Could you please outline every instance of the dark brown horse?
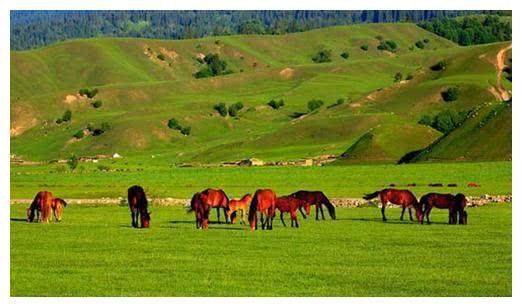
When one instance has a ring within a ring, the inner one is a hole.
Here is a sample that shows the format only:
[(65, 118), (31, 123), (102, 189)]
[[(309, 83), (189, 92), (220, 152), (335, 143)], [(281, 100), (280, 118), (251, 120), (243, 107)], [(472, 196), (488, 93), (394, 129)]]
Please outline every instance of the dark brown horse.
[(148, 202), (144, 191), (142, 187), (136, 185), (128, 188), (128, 199), (130, 211), (131, 211), (132, 227), (138, 228), (138, 218), (140, 218), (141, 224), (141, 228), (149, 228), (150, 224), (150, 212), (148, 212)]
[(190, 206), (187, 212), (194, 212), (196, 219), (196, 229), (208, 229), (209, 220), (209, 216), (211, 207), (208, 203), (207, 199), (207, 195), (198, 192), (193, 195), (191, 201)]
[(406, 208), (408, 209), (411, 222), (413, 219), (411, 210), (412, 206), (416, 212), (416, 216), (419, 222), (422, 223), (422, 207), (418, 202), (416, 198), (412, 192), (408, 190), (388, 189), (383, 190), (379, 191), (363, 196), (364, 199), (369, 200), (378, 197), (380, 198), (382, 206), (381, 209), (382, 217), (383, 221), (387, 221), (385, 214), (385, 209), (388, 203), (398, 205), (402, 207), (402, 211), (401, 215), (400, 220), (403, 220), (404, 213)]
[(200, 193), (205, 196), (204, 198), (207, 204), (212, 208), (216, 208), (217, 212), (217, 217), (218, 223), (221, 223), (220, 218), (220, 208), (222, 209), (225, 217), (225, 223), (229, 223), (228, 213), (229, 207), (228, 208), (229, 201), (228, 197), (223, 190), (218, 189), (214, 189), (208, 188)]
[[(320, 212), (323, 220), (325, 219), (323, 209), (322, 207), (323, 205), (327, 207), (330, 217), (335, 220), (336, 219), (335, 208), (323, 192), (319, 191), (308, 191), (300, 190), (290, 195), (305, 202), (306, 203), (305, 208), (308, 216), (311, 213), (309, 208), (312, 204), (316, 206), (316, 220), (320, 219), (319, 218), (319, 212)], [(299, 209), (302, 215), (304, 216), (301, 206)]]
[(291, 227), (299, 227), (297, 216), (297, 211), (308, 203), (302, 200), (289, 195), (290, 196), (283, 196), (276, 199), (275, 207), (280, 211), (280, 217), (282, 224), (286, 227), (284, 219), (284, 213), (290, 213), (291, 217)]
[(272, 230), (272, 224), (275, 213), (275, 204), (277, 198), (275, 192), (269, 189), (258, 189), (255, 193), (249, 208), (249, 221), (251, 229), (253, 230), (258, 228), (258, 222), (259, 214), (261, 219), (262, 229)]
[(424, 209), (423, 214), (426, 218), (426, 221), (429, 225), (431, 222), (429, 218), (429, 215), (433, 207), (441, 209), (447, 209), (449, 212), (449, 224), (456, 224), (458, 219), (458, 224), (467, 224), (467, 213), (465, 210), (467, 203), (466, 197), (460, 193), (455, 195), (449, 194), (430, 193), (423, 196), (420, 200), (420, 204)]
[(30, 206), (27, 210), (27, 221), (32, 223), (35, 219), (36, 214), (36, 221), (48, 223), (50, 220), (52, 211), (53, 197), (52, 193), (48, 191), (39, 191), (36, 195), (33, 201)]

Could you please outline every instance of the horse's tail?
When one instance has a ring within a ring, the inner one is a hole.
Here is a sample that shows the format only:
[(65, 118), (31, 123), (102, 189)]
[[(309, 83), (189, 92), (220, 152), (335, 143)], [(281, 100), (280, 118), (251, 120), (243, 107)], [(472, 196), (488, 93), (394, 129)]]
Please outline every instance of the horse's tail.
[(189, 206), (187, 206), (186, 211), (187, 213), (191, 213), (191, 212), (195, 211), (196, 207), (196, 203), (198, 196), (199, 198), (200, 193), (198, 192), (199, 193), (195, 193), (192, 198)]
[(377, 197), (377, 195), (378, 197), (381, 191), (376, 191), (376, 192), (369, 194), (364, 195), (363, 198), (363, 199), (368, 200), (370, 200)]
[(326, 196), (321, 191), (323, 199), (323, 203), (327, 208), (330, 216), (334, 221), (336, 218), (335, 208), (334, 206)]
[(257, 195), (258, 197), (257, 191), (254, 195), (249, 208), (248, 219), (251, 224), (252, 224), (255, 219), (256, 215), (257, 208), (258, 202)]

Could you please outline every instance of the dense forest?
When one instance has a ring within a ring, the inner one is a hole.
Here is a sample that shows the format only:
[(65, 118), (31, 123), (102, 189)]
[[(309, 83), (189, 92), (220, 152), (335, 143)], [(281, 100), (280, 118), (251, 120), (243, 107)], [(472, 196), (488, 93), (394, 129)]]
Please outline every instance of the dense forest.
[(447, 31), (439, 31), (440, 28), (446, 29), (449, 18), (466, 15), (483, 13), (492, 14), (506, 14), (501, 12), (491, 11), (453, 11), (431, 10), (323, 11), (277, 11), (272, 11), (10, 11), (11, 50), (23, 50), (47, 45), (68, 39), (104, 36), (115, 37), (139, 37), (165, 39), (173, 39), (196, 38), (213, 35), (248, 34), (280, 34), (336, 25), (343, 25), (356, 23), (403, 22), (420, 22), (438, 19), (444, 20), (443, 28), (431, 23), (422, 23), (427, 29), (431, 28), (444, 34)]
[(485, 16), (468, 16), (461, 18), (440, 18), (429, 21), (423, 21), (419, 23), (421, 27), (453, 41), (461, 45), (468, 46), (468, 45), (490, 43), (498, 41), (504, 41), (511, 40), (511, 22), (507, 19), (503, 19), (496, 15), (489, 15)]

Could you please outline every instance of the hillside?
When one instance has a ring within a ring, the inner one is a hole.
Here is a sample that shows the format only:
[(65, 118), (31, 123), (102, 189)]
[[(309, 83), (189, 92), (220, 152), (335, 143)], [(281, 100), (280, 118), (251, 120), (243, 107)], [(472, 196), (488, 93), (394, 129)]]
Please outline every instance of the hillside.
[[(497, 73), (495, 62), (498, 51), (510, 43), (462, 47), (411, 24), (365, 24), (334, 27), (283, 35), (245, 35), (214, 37), (193, 40), (103, 39), (74, 40), (38, 49), (11, 53), (11, 152), (27, 160), (46, 160), (69, 157), (72, 153), (80, 155), (111, 154), (117, 152), (132, 159), (154, 158), (160, 163), (214, 163), (254, 157), (269, 161), (291, 160), (327, 154), (338, 155), (358, 144), (353, 151), (361, 154), (349, 163), (368, 160), (386, 162), (396, 161), (410, 151), (424, 148), (439, 138), (440, 132), (416, 123), (422, 115), (434, 113), (446, 108), (465, 110), (484, 102), (496, 100), (495, 91)], [(216, 53), (227, 62), (231, 74), (196, 80), (192, 75), (203, 67), (196, 59), (209, 53)], [(244, 105), (237, 118), (220, 116), (212, 107), (221, 101), (229, 105), (242, 101)], [(113, 128), (99, 136), (87, 135), (79, 140), (72, 136), (92, 123), (96, 128), (105, 121)], [(444, 103), (439, 94), (448, 87), (457, 85), (462, 90), (459, 99), (451, 103)], [(103, 101), (103, 105), (96, 109), (91, 106), (92, 101), (77, 94), (80, 88), (98, 88), (98, 93), (94, 99)], [(169, 118), (176, 118), (182, 126), (191, 126), (190, 135), (186, 136), (166, 126)], [(395, 53), (378, 50), (379, 38), (397, 42), (398, 49)], [(297, 118), (296, 113), (306, 113), (308, 100), (321, 99), (325, 105), (311, 113)], [(314, 63), (311, 58), (321, 50), (331, 50), (331, 63)], [(266, 105), (272, 99), (283, 99), (286, 105), (277, 111)], [(72, 121), (59, 124), (54, 123), (67, 109), (72, 111)], [(448, 60), (447, 70), (433, 71), (429, 68), (442, 59)], [(395, 83), (394, 74), (412, 75), (413, 79)], [(424, 49), (411, 48), (419, 39), (428, 41)], [(357, 142), (370, 131), (373, 136), (371, 142)], [(341, 97), (346, 103), (332, 106)], [(348, 60), (340, 56), (343, 51), (349, 54)], [(490, 159), (504, 159), (503, 153)], [(368, 52), (361, 49), (368, 44)]]

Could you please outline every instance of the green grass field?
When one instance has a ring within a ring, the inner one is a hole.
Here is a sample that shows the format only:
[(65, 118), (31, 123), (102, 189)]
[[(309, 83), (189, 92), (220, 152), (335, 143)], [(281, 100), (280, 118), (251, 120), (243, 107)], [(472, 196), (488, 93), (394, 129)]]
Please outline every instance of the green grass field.
[(338, 209), (338, 220), (317, 222), (310, 220), (302, 221), (299, 229), (283, 228), (279, 220), (274, 220), (274, 230), (252, 232), (238, 225), (211, 224), (208, 231), (195, 230), (193, 215), (187, 215), (182, 207), (161, 207), (153, 208), (151, 229), (130, 229), (130, 217), (127, 206), (109, 207), (71, 206), (66, 208), (63, 222), (50, 224), (31, 224), (24, 222), (25, 206), (11, 206), (11, 296), (512, 296), (511, 204), (500, 204), (468, 209), (469, 226), (446, 225), (447, 212), (434, 210), (432, 217), (434, 223), (430, 226), (398, 221), (399, 209), (388, 210), (389, 223), (382, 223), (379, 208)]
[[(280, 195), (292, 193), (300, 189), (315, 190), (322, 190), (330, 197), (350, 197), (359, 198), (364, 194), (379, 190), (393, 183), (399, 188), (405, 188), (408, 183), (415, 183), (419, 186), (409, 188), (420, 197), (424, 193), (435, 190), (439, 192), (464, 193), (470, 196), (511, 194), (512, 174), (511, 162), (450, 163), (422, 163), (402, 165), (393, 165), (389, 164), (309, 167), (247, 167), (179, 168), (162, 165), (150, 165), (154, 159), (144, 163), (123, 159), (113, 164), (104, 164), (113, 170), (124, 169), (125, 171), (102, 172), (97, 169), (97, 164), (85, 163), (82, 170), (58, 172), (56, 165), (26, 166), (11, 166), (11, 198), (31, 198), (40, 190), (49, 190), (59, 197), (68, 198), (82, 198), (121, 197), (126, 198), (127, 188), (135, 184), (142, 185), (150, 197), (190, 198), (195, 192), (210, 187), (216, 187), (224, 189), (230, 197), (238, 198), (247, 193), (252, 193), (259, 188), (270, 188)], [(438, 188), (427, 187), (428, 183), (457, 183), (457, 188), (446, 187)], [(471, 181), (480, 184), (481, 188), (469, 188), (465, 185)]]

